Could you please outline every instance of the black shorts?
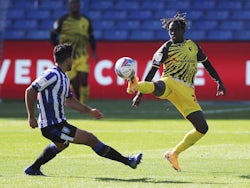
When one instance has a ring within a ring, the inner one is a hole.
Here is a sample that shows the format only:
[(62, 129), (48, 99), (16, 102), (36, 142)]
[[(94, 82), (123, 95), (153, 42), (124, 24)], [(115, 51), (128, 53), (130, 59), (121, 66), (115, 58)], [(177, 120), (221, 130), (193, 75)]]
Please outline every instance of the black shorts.
[(74, 126), (67, 123), (67, 121), (64, 121), (58, 124), (53, 125), (42, 128), (41, 131), (43, 136), (49, 139), (53, 142), (63, 143), (67, 142), (72, 142), (74, 139), (77, 128)]

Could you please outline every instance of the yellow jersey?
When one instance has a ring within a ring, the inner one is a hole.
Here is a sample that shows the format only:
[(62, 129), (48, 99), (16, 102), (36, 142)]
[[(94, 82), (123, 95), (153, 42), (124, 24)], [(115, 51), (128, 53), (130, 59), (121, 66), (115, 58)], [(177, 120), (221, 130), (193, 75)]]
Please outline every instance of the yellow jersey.
[(195, 76), (197, 72), (197, 66), (198, 62), (203, 62), (207, 60), (207, 57), (203, 52), (199, 45), (194, 42), (191, 40), (187, 39), (182, 43), (177, 43), (175, 44), (171, 42), (173, 41), (168, 41), (161, 46), (156, 52), (153, 57), (153, 66), (157, 67), (158, 69), (162, 64), (163, 66), (163, 70), (162, 77), (170, 77), (178, 79), (185, 82), (191, 85), (195, 84), (194, 83)]

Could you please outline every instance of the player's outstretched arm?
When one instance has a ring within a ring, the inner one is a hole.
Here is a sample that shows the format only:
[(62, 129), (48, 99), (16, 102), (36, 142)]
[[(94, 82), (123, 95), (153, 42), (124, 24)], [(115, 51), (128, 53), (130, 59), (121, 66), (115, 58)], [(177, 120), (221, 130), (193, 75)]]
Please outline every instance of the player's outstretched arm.
[(142, 97), (142, 93), (138, 92), (136, 96), (133, 98), (132, 105), (134, 107), (138, 107), (141, 101)]
[(223, 95), (227, 94), (226, 93), (226, 89), (224, 85), (217, 72), (210, 62), (211, 61), (207, 60), (206, 61), (202, 63), (207, 71), (209, 73), (213, 80), (215, 80), (218, 86), (217, 87), (217, 91), (216, 96)]
[(82, 113), (88, 114), (93, 117), (97, 119), (101, 119), (103, 117), (103, 113), (101, 113), (98, 109), (94, 108), (92, 108), (86, 105), (81, 103), (74, 97), (70, 97), (66, 99), (66, 103), (65, 105), (70, 108), (78, 111)]

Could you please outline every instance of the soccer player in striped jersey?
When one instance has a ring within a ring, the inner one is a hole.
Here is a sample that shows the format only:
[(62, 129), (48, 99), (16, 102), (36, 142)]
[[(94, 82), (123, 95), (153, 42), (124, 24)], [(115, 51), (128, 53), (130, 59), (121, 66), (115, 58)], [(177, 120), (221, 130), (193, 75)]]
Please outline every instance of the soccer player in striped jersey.
[(69, 12), (58, 19), (54, 22), (53, 27), (51, 31), (50, 37), (51, 41), (54, 46), (60, 43), (68, 43), (72, 44), (73, 48), (73, 61), (72, 70), (67, 73), (71, 81), (71, 85), (75, 95), (78, 100), (83, 103), (87, 103), (86, 102), (89, 96), (89, 85), (88, 81), (89, 73), (89, 61), (88, 63), (89, 58), (88, 47), (90, 45), (93, 57), (97, 62), (96, 47), (96, 40), (94, 36), (92, 24), (91, 20), (87, 16), (81, 15), (80, 10), (80, 0), (68, 0)]
[[(163, 28), (168, 30), (170, 39), (161, 46), (155, 53), (152, 59), (152, 66), (145, 79), (145, 81), (138, 82), (138, 78), (136, 76), (129, 80), (128, 85), (127, 92), (132, 94), (138, 91), (133, 100), (133, 106), (137, 107), (141, 100), (143, 94), (152, 94), (161, 99), (166, 99), (173, 103), (182, 115), (193, 124), (194, 129), (187, 133), (184, 137), (172, 150), (168, 151), (164, 154), (165, 158), (169, 161), (175, 170), (180, 171), (180, 168), (178, 162), (178, 155), (185, 150), (194, 144), (205, 135), (208, 130), (208, 126), (201, 108), (196, 99), (194, 87), (194, 81), (197, 70), (197, 63), (202, 63), (212, 78), (217, 84), (217, 95), (223, 95), (227, 92), (222, 81), (214, 68), (198, 44), (189, 39), (185, 39), (184, 36), (187, 20), (186, 22), (185, 14), (178, 12), (174, 18), (162, 19)], [(152, 82), (153, 77), (160, 66), (163, 66), (163, 71), (160, 81)]]
[[(68, 107), (91, 116), (97, 119), (101, 119), (103, 115), (99, 110), (81, 103), (73, 96), (70, 90), (70, 82), (66, 72), (71, 70), (72, 62), (72, 48), (71, 44), (64, 43), (66, 44), (61, 44), (54, 47), (54, 54), (55, 66), (46, 70), (43, 74), (33, 81), (31, 85), (25, 90), (25, 102), (28, 115), (28, 120), (30, 127), (34, 128), (39, 127), (44, 137), (52, 141), (37, 158), (32, 165), (26, 168), (24, 172), (28, 175), (44, 175), (40, 170), (41, 165), (45, 164), (52, 159), (59, 153), (68, 147), (70, 143), (86, 145), (90, 147), (99, 155), (106, 158), (120, 162), (134, 169), (135, 169), (140, 162), (142, 157), (141, 153), (135, 156), (125, 157), (116, 150), (100, 141), (98, 138), (88, 131), (82, 130), (68, 123), (65, 116), (64, 105)], [(37, 100), (38, 102), (38, 108), (39, 116), (38, 121), (36, 120), (34, 107)]]

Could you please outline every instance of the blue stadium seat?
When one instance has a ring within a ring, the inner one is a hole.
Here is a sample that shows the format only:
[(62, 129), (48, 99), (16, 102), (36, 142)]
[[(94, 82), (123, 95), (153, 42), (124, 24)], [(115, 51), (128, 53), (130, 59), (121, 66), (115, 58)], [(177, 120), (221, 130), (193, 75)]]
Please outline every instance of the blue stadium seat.
[(245, 1), (244, 4), (243, 8), (246, 10), (249, 10), (250, 6), (250, 1)]
[(100, 20), (96, 20), (93, 24), (94, 29), (113, 29), (115, 25), (114, 21), (112, 20), (108, 20), (98, 19)]
[(118, 21), (115, 27), (115, 28), (120, 29), (126, 29), (124, 30), (128, 29), (130, 30), (131, 29), (139, 29), (140, 27), (140, 21), (136, 20), (126, 20), (122, 21)]
[(113, 30), (112, 29), (104, 31), (104, 35), (103, 35), (106, 41), (107, 40), (127, 40), (128, 38), (128, 31), (126, 30)]
[(52, 29), (53, 25), (54, 22), (50, 19), (43, 19), (45, 20), (40, 20), (38, 24), (38, 28), (41, 29), (49, 30)]
[(129, 40), (143, 40), (148, 41), (154, 39), (154, 33), (153, 31), (141, 30), (133, 30), (129, 36)]
[(189, 31), (189, 29), (186, 33), (186, 38), (196, 41), (200, 41), (206, 39), (206, 32), (203, 30), (195, 30)]
[(64, 6), (64, 4), (57, 0), (41, 0), (43, 1), (39, 1), (39, 8), (46, 9), (52, 9), (52, 10), (56, 8), (56, 9), (67, 8), (67, 6)]
[(26, 37), (27, 39), (36, 40), (49, 40), (50, 36), (50, 31), (48, 30), (30, 30), (29, 32), (28, 30)]
[(231, 19), (234, 19), (232, 18), (237, 19), (244, 19), (242, 20), (247, 19), (249, 19), (250, 17), (250, 10), (235, 10), (237, 11), (232, 11), (232, 14)]
[(28, 19), (32, 18), (33, 19), (48, 19), (50, 16), (50, 11), (48, 10), (29, 10), (26, 15)]
[(233, 35), (232, 31), (227, 31), (229, 30), (223, 31), (218, 31), (212, 30), (210, 31), (209, 31), (207, 36), (207, 40), (232, 40)]
[(13, 19), (22, 18), (25, 16), (25, 10), (19, 9), (9, 9), (7, 12), (7, 18)]
[(250, 21), (244, 21), (244, 29), (242, 30), (245, 30), (250, 31)]
[(97, 40), (104, 40), (105, 38), (103, 35), (103, 34), (102, 30), (95, 29), (94, 31), (94, 35)]
[(238, 40), (250, 41), (250, 31), (248, 30), (246, 31), (238, 31), (234, 32), (234, 38), (236, 38)]
[(9, 2), (9, 7), (11, 7), (15, 9), (23, 9), (21, 10), (25, 9), (25, 4), (26, 0), (13, 0)]
[(244, 21), (238, 20), (237, 21), (233, 20), (231, 21), (225, 21), (221, 22), (220, 26), (219, 28), (223, 30), (231, 30), (229, 29), (234, 30), (243, 30), (244, 28)]
[(171, 8), (173, 8), (177, 10), (181, 10), (188, 9), (192, 6), (190, 1), (184, 0), (179, 0), (177, 1), (166, 1), (165, 9), (166, 7), (166, 9)]
[(116, 8), (114, 9), (127, 10), (132, 10), (130, 9), (134, 10), (137, 10), (141, 8), (140, 2), (138, 1), (117, 1), (114, 6)]
[(196, 20), (202, 18), (203, 18), (204, 14), (204, 11), (197, 10), (193, 10), (191, 11), (187, 11), (187, 15), (186, 16), (188, 20)]
[(88, 15), (87, 16), (92, 20), (100, 20), (98, 19), (103, 18), (102, 11), (100, 10), (90, 10), (89, 12), (88, 10)]
[(102, 18), (111, 19), (115, 20), (118, 19), (127, 19), (127, 11), (125, 10), (120, 11), (116, 10), (112, 10), (110, 11), (105, 11)]
[(177, 10), (175, 9), (169, 9), (165, 10), (159, 11), (154, 12), (154, 18), (151, 19), (160, 20), (162, 18), (169, 18), (174, 16), (177, 12)]
[(205, 30), (209, 30), (214, 29), (219, 25), (219, 22), (216, 20), (197, 20), (199, 21), (192, 22), (192, 24), (191, 29), (194, 30), (192, 29), (197, 29), (201, 30), (201, 29)]
[(159, 20), (145, 20), (143, 21), (142, 22), (141, 27), (142, 29), (153, 30), (161, 30), (162, 26), (161, 21)]
[(142, 1), (140, 6), (139, 9), (143, 9), (144, 10), (146, 9), (159, 11), (160, 10), (164, 10), (164, 9), (166, 10), (168, 8), (165, 3), (164, 1), (155, 1), (149, 0), (151, 1)]
[(5, 20), (4, 23), (4, 27), (2, 28), (11, 28), (13, 24), (12, 20), (8, 19), (9, 20)]
[(89, 3), (89, 8), (92, 9), (106, 10), (109, 9), (110, 11), (110, 9), (112, 10), (114, 6), (114, 4), (112, 0), (107, 0), (103, 1), (89, 1), (90, 5)]
[(229, 18), (230, 12), (231, 11), (223, 10), (218, 11), (215, 10), (211, 11), (207, 11), (206, 15), (205, 13), (205, 18), (207, 19), (220, 20), (224, 20)]
[(217, 3), (217, 1), (215, 0), (204, 0), (200, 1), (193, 1), (192, 3), (192, 7), (191, 5), (190, 9), (201, 10), (212, 10), (216, 9)]
[(128, 19), (140, 19), (138, 20), (152, 19), (153, 14), (151, 10), (138, 10), (136, 11), (129, 11), (128, 14)]
[(242, 1), (228, 0), (220, 0), (216, 6), (221, 9), (228, 9), (232, 10), (241, 9), (243, 7), (243, 3)]
[(7, 29), (4, 34), (4, 38), (8, 40), (23, 39), (25, 38), (25, 31), (21, 29), (22, 30), (12, 29)]
[(52, 19), (54, 21), (63, 15), (69, 12), (67, 11), (60, 11), (55, 10), (51, 11), (50, 17), (51, 15), (50, 19)]
[(160, 41), (165, 41), (169, 40), (169, 36), (167, 31), (163, 29), (158, 29), (160, 30), (154, 31), (154, 36), (153, 40)]
[(37, 20), (33, 19), (33, 20), (22, 19), (18, 19), (18, 20), (14, 22), (13, 27), (15, 29), (22, 29), (26, 30), (26, 29), (28, 30), (34, 28), (38, 27), (37, 26)]

